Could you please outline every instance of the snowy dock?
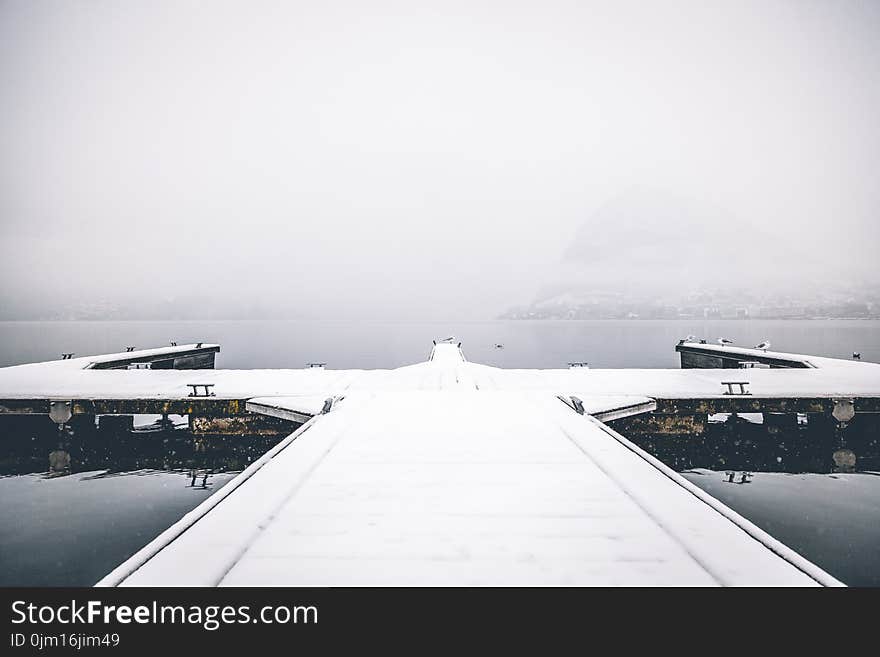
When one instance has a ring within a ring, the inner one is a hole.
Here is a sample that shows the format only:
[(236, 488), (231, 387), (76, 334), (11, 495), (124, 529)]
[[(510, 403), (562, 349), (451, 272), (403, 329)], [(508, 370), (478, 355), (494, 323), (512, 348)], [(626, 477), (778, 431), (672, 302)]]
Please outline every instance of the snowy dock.
[(732, 345), (718, 345), (681, 341), (676, 347), (676, 351), (681, 354), (681, 364), (683, 368), (714, 368), (739, 369), (762, 366), (774, 368), (793, 368), (797, 369), (859, 366), (861, 361), (848, 361), (811, 355), (778, 352), (767, 349), (739, 347)]
[[(416, 366), (387, 370), (341, 370), (306, 366), (301, 369), (253, 370), (181, 369), (144, 367), (151, 359), (165, 364), (196, 355), (210, 368), (219, 345), (185, 345), (0, 368), (0, 415), (48, 415), (51, 401), (69, 402), (73, 416), (144, 414), (173, 414), (223, 418), (248, 416), (247, 403), (254, 398), (297, 395), (320, 400), (318, 411), (326, 398), (351, 391), (440, 390), (450, 387), (569, 395), (587, 400), (598, 397), (648, 398), (659, 415), (670, 415), (745, 412), (831, 413), (840, 400), (852, 401), (856, 412), (880, 413), (880, 364), (804, 356), (771, 354), (775, 357), (808, 360), (812, 366), (799, 369), (739, 369), (734, 379), (748, 383), (742, 395), (729, 394), (730, 369), (593, 369), (582, 367), (537, 370), (503, 369), (462, 361), (444, 370)], [(739, 359), (756, 360), (763, 351), (738, 349)], [(694, 344), (694, 348), (734, 354), (734, 348)], [(298, 421), (309, 419), (316, 409), (297, 415)], [(613, 419), (610, 413), (599, 419)]]
[(651, 400), (640, 395), (576, 394), (565, 374), (559, 373), (543, 385), (503, 386), (501, 373), (467, 362), (456, 344), (437, 344), (428, 362), (372, 375), (369, 386), (362, 374), (321, 403), (322, 394), (255, 398), (250, 408), (274, 414), (315, 412), (310, 420), (227, 486), (105, 577), (100, 585), (649, 585), (835, 585), (839, 582), (661, 464), (591, 415), (648, 411)]
[(159, 399), (166, 400), (190, 401), (189, 392), (182, 394), (176, 390), (169, 395), (151, 395), (152, 385), (142, 386), (146, 375), (153, 377), (165, 373), (186, 381), (201, 380), (203, 371), (214, 368), (216, 355), (220, 350), (220, 345), (199, 343), (138, 350), (131, 346), (124, 352), (74, 358), (75, 354), (66, 353), (58, 360), (0, 368), (0, 415), (44, 415), (48, 413), (50, 402), (54, 400), (69, 401), (73, 415), (127, 414), (134, 413), (173, 413), (177, 410), (165, 410)]
[[(338, 370), (307, 366), (299, 370), (190, 370), (100, 369), (88, 366), (96, 359), (72, 359), (0, 369), (0, 413), (35, 412), (66, 399), (74, 414), (147, 407), (280, 418), (304, 424), (225, 487), (104, 578), (101, 585), (537, 585), (602, 584), (713, 585), (835, 585), (839, 582), (670, 470), (603, 422), (650, 417), (684, 408), (808, 408), (813, 412), (876, 413), (880, 399), (880, 365), (811, 358), (812, 367), (786, 368), (646, 370), (594, 370), (583, 367), (553, 370), (506, 370), (468, 362), (457, 343), (440, 342), (424, 363), (388, 370)], [(128, 352), (102, 358), (102, 363), (132, 357)]]

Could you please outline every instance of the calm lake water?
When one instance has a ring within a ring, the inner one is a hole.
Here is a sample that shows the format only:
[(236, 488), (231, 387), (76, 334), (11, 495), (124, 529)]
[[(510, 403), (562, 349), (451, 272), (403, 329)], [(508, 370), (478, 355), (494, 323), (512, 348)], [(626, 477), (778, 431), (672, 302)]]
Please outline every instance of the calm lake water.
[[(679, 367), (673, 345), (689, 333), (714, 341), (721, 335), (750, 346), (770, 338), (774, 349), (846, 358), (858, 350), (863, 360), (880, 361), (880, 322), (837, 320), (789, 321), (637, 321), (508, 321), (425, 323), (270, 321), (68, 322), (0, 322), (0, 366), (58, 358), (62, 351), (83, 355), (122, 351), (127, 344), (146, 348), (176, 342), (217, 342), (223, 347), (216, 366), (227, 368), (301, 367), (309, 361), (326, 361), (331, 368), (392, 367), (425, 360), (433, 339), (456, 335), (470, 360), (503, 367), (564, 367), (568, 361), (588, 361), (592, 367)], [(48, 477), (49, 448), (21, 444), (21, 437), (0, 433), (0, 540), (0, 585), (90, 585), (226, 482), (269, 447), (265, 440), (219, 446), (215, 453), (195, 453), (182, 432), (158, 440), (146, 436), (101, 452), (71, 452), (71, 475)], [(727, 484), (722, 473), (697, 468), (684, 475), (808, 558), (851, 585), (880, 585), (880, 478), (874, 473), (828, 474), (757, 472), (749, 485)]]
[(305, 321), (74, 322), (0, 322), (0, 366), (60, 358), (62, 351), (84, 355), (123, 351), (128, 344), (143, 348), (166, 345), (171, 341), (221, 343), (218, 368), (298, 368), (309, 362), (326, 362), (329, 368), (388, 368), (422, 361), (429, 355), (432, 339), (456, 335), (468, 360), (503, 367), (541, 368), (564, 367), (571, 361), (588, 361), (592, 367), (679, 367), (674, 345), (689, 333), (714, 342), (720, 335), (734, 340), (737, 344), (751, 346), (769, 338), (777, 350), (848, 358), (857, 350), (864, 360), (880, 362), (880, 322), (867, 320), (741, 321), (596, 320), (592, 321), (511, 321), (402, 323)]

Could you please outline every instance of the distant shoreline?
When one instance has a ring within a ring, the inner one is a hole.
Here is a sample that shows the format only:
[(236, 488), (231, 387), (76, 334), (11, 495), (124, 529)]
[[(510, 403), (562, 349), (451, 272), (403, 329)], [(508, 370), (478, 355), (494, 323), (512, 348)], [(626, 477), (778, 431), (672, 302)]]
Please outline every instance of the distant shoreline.
[(672, 318), (652, 317), (637, 317), (631, 318), (625, 317), (613, 318), (609, 317), (595, 318), (497, 318), (501, 321), (559, 321), (563, 322), (586, 321), (625, 321), (629, 322), (650, 321), (680, 321), (684, 322), (701, 321), (726, 321), (739, 322), (762, 321), (822, 321), (839, 320), (880, 321), (880, 317), (817, 316), (815, 317), (751, 317), (747, 318), (735, 317), (715, 317), (711, 318), (685, 317)]
[(485, 322), (563, 322), (567, 323), (586, 322), (712, 322), (718, 321), (743, 323), (771, 321), (790, 321), (803, 322), (826, 321), (880, 321), (880, 316), (874, 317), (818, 316), (820, 317), (765, 317), (743, 318), (728, 317), (700, 318), (611, 317), (593, 318), (509, 318), (505, 317), (458, 319), (393, 318), (389, 319), (373, 318), (360, 319), (340, 318), (283, 318), (257, 317), (243, 318), (239, 317), (221, 318), (14, 318), (0, 318), (0, 323), (76, 323), (145, 322), (306, 322), (385, 323), (423, 323), (456, 322), (470, 323)]

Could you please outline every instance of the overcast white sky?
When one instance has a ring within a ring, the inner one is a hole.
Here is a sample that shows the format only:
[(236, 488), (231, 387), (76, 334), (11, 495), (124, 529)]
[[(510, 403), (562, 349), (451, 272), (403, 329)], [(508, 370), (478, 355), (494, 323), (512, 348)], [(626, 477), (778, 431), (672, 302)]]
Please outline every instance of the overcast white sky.
[[(825, 256), (803, 264), (805, 281), (821, 279), (836, 261), (852, 279), (876, 278), (880, 239), (880, 3), (836, 1), (685, 2), (437, 1), (204, 2), (0, 0), (0, 304), (32, 299), (170, 297), (182, 292), (211, 294), (226, 304), (247, 296), (300, 307), (311, 316), (487, 317), (510, 305), (528, 302), (555, 271), (579, 227), (607, 203), (634, 188), (646, 187), (719, 209), (718, 237), (754, 228)], [(651, 274), (634, 269), (632, 284)]]

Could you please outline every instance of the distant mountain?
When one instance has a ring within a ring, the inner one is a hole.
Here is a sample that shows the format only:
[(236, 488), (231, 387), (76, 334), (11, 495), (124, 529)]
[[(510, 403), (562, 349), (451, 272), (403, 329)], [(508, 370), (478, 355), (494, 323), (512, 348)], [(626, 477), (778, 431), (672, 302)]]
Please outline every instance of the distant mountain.
[[(786, 234), (774, 226), (775, 232), (708, 204), (640, 186), (629, 190), (607, 202), (585, 219), (561, 257), (559, 273), (548, 273), (532, 303), (509, 310), (504, 316), (572, 317), (646, 315), (667, 317), (702, 312), (701, 308), (722, 304), (736, 315), (738, 307), (777, 304), (784, 297), (786, 303), (816, 304), (818, 299), (838, 298), (866, 281), (855, 281), (844, 249), (809, 246), (808, 234)], [(699, 299), (708, 290), (713, 291), (707, 298)]]
[(641, 287), (648, 290), (675, 287), (696, 288), (726, 284), (740, 287), (766, 284), (766, 274), (775, 270), (780, 260), (796, 265), (799, 256), (789, 240), (769, 234), (759, 227), (708, 205), (654, 190), (637, 188), (610, 200), (585, 220), (562, 256), (564, 261), (583, 283), (589, 281), (590, 287), (614, 290)]

